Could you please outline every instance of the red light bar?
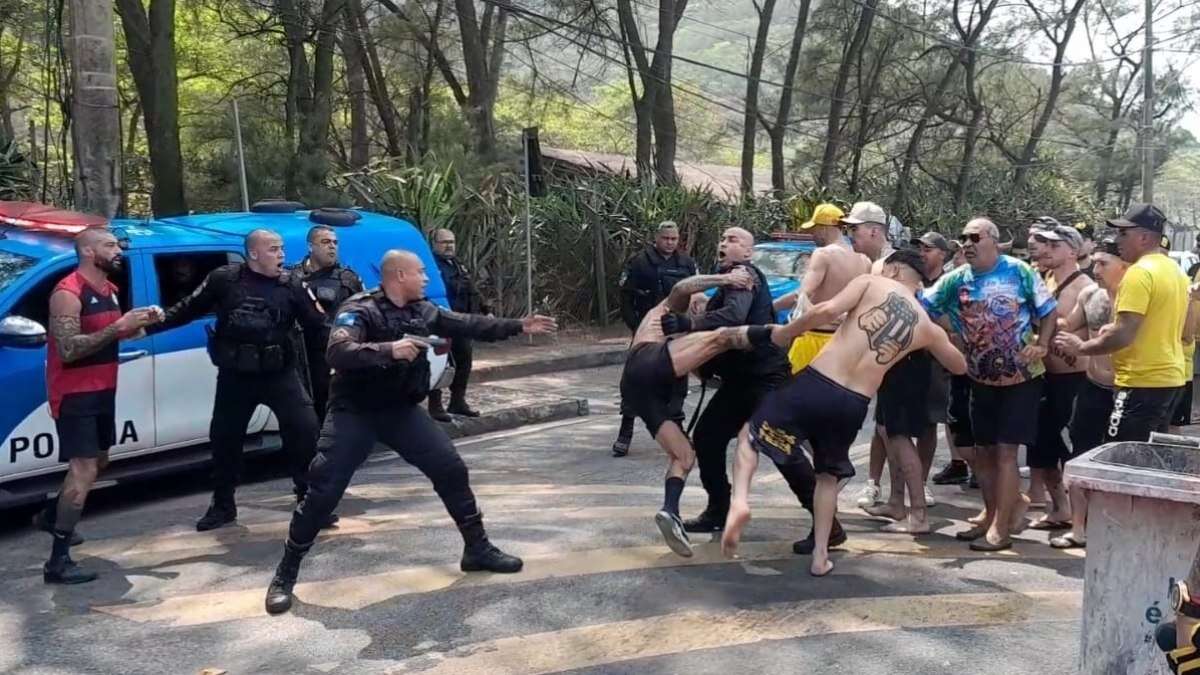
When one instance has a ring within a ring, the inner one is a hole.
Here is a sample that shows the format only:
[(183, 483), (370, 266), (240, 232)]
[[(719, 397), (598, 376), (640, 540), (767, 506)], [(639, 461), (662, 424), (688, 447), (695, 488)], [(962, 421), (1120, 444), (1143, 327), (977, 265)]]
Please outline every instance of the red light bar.
[(86, 229), (96, 227), (107, 227), (109, 222), (105, 217), (62, 209), (40, 203), (24, 202), (0, 201), (0, 223), (30, 231), (73, 236)]
[(775, 240), (809, 241), (815, 241), (811, 234), (792, 232), (773, 232), (768, 235), (770, 239)]

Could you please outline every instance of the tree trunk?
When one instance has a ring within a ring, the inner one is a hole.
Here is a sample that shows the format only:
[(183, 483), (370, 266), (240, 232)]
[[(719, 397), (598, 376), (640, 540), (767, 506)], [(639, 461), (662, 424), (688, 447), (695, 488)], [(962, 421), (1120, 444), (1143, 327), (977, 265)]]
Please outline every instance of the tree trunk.
[(800, 0), (799, 11), (791, 45), (788, 61), (786, 66), (779, 106), (774, 126), (768, 127), (768, 134), (771, 140), (772, 187), (776, 198), (782, 198), (785, 188), (784, 163), (784, 143), (790, 121), (793, 97), (793, 89), (805, 36), (811, 0)]
[[(12, 123), (12, 111), (9, 93), (16, 76), (20, 70), (24, 52), (26, 27), (22, 24), (18, 29), (14, 61), (11, 66), (6, 66), (0, 59), (0, 134), (10, 140), (15, 139), (15, 130)], [(0, 37), (3, 36), (4, 27), (0, 24)], [(3, 18), (9, 18), (7, 14)]]
[(70, 30), (67, 42), (72, 68), (72, 92), (71, 101), (73, 156), (75, 168), (74, 193), (75, 209), (111, 218), (117, 215), (122, 192), (119, 163), (121, 135), (116, 73), (113, 6), (108, 0), (70, 0)]
[(671, 185), (678, 184), (675, 162), (677, 146), (677, 128), (674, 107), (672, 76), (673, 37), (679, 21), (689, 0), (659, 0), (659, 32), (652, 74), (657, 81), (659, 90), (654, 100), (653, 111), (653, 121), (655, 140), (655, 175), (662, 184)]
[[(658, 90), (657, 83), (649, 82), (644, 75), (650, 68), (630, 4), (631, 0), (618, 0), (617, 4), (625, 67), (636, 122), (635, 143), (635, 160), (639, 181), (646, 187), (653, 186), (653, 123), (651, 113), (655, 96)], [(642, 94), (638, 94), (635, 72), (639, 74), (642, 84)]]
[(881, 47), (869, 74), (865, 86), (861, 79), (862, 66), (861, 61), (861, 51), (858, 67), (858, 88), (860, 92), (865, 92), (857, 105), (859, 122), (854, 144), (851, 165), (851, 177), (847, 189), (849, 194), (857, 194), (861, 175), (861, 166), (863, 153), (869, 136), (872, 117), (871, 108), (875, 95), (879, 88), (879, 81), (890, 51), (896, 42), (889, 38), (887, 42)]
[(140, 101), (149, 149), (152, 183), (151, 204), (154, 215), (162, 217), (188, 213), (183, 178), (183, 164), (178, 122), (178, 84), (174, 42), (175, 0), (151, 0), (148, 17), (141, 0), (116, 0), (126, 40), (128, 60)]
[[(346, 11), (346, 25), (351, 37), (359, 46), (358, 52), (363, 64), (363, 73), (372, 99), (384, 129), (388, 155), (397, 157), (403, 155), (401, 138), (395, 107), (390, 96), (375, 42), (371, 37), (361, 0), (348, 0)], [(442, 3), (439, 1), (436, 14), (440, 17)]]
[(758, 122), (758, 92), (775, 0), (764, 0), (761, 8), (754, 2), (759, 15), (759, 22), (747, 80), (745, 111), (743, 122), (743, 139), (741, 165), (741, 190), (743, 195), (752, 195), (754, 186), (754, 168), (755, 150)]
[[(1019, 157), (1017, 166), (1014, 173), (1014, 188), (1020, 190), (1027, 182), (1032, 162), (1036, 155), (1037, 148), (1055, 110), (1065, 75), (1063, 63), (1069, 41), (1076, 25), (1076, 19), (1086, 0), (1075, 0), (1074, 4), (1060, 23), (1056, 21), (1053, 35), (1048, 27), (1043, 24), (1043, 31), (1047, 32), (1055, 46), (1054, 64), (1052, 70), (1050, 88), (1046, 102)], [(1063, 26), (1063, 34), (1061, 38), (1056, 37), (1058, 25)], [(1032, 8), (1031, 0), (1025, 2)]]
[(941, 107), (944, 94), (953, 80), (961, 63), (959, 55), (951, 55), (951, 62), (938, 82), (933, 93), (929, 98), (909, 140), (897, 181), (891, 211), (898, 214), (906, 206), (908, 189), (912, 170), (916, 163), (922, 139), (937, 110)]
[[(486, 161), (496, 157), (496, 143), (494, 123), (494, 97), (491, 88), (492, 76), (488, 62), (488, 45), (484, 44), (485, 35), (481, 30), (477, 17), (474, 0), (454, 0), (461, 36), (461, 45), (468, 86), (466, 113), (475, 135), (475, 151)], [(507, 8), (499, 10), (501, 25), (507, 15)], [(496, 30), (498, 42), (503, 42), (503, 30)]]
[(851, 66), (856, 60), (865, 43), (871, 27), (879, 0), (866, 0), (861, 9), (853, 36), (848, 48), (844, 51), (831, 97), (825, 148), (818, 180), (820, 187), (830, 188), (837, 163), (841, 142), (842, 112), (844, 108), (846, 92)]
[(316, 31), (316, 41), (313, 58), (311, 95), (301, 99), (302, 116), (299, 142), (291, 170), (299, 174), (294, 180), (294, 186), (305, 193), (321, 192), (329, 169), (328, 153), (326, 148), (332, 115), (332, 104), (337, 25), (339, 18), (343, 13), (345, 0), (324, 0)]
[(370, 162), (370, 142), (367, 124), (366, 86), (364, 69), (365, 59), (362, 46), (354, 37), (356, 32), (349, 29), (354, 19), (351, 10), (347, 5), (344, 18), (346, 25), (342, 41), (342, 48), (345, 61), (347, 89), (350, 106), (350, 155), (349, 162), (352, 169), (361, 169)]

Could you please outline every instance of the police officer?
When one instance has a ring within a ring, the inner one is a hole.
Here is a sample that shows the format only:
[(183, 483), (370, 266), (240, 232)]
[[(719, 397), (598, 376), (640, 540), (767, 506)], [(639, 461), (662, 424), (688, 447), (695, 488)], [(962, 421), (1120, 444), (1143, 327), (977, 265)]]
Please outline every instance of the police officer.
[(319, 424), (323, 423), (326, 412), (330, 375), (330, 369), (325, 359), (325, 351), (333, 320), (339, 306), (349, 297), (364, 290), (360, 277), (351, 269), (340, 264), (338, 254), (338, 237), (331, 227), (324, 225), (316, 225), (309, 230), (307, 237), (309, 253), (292, 271), (297, 274), (313, 300), (326, 319), (321, 327), (305, 327), (304, 338), (313, 403)]
[(164, 321), (147, 329), (152, 334), (183, 325), (216, 309), (215, 331), (210, 329), (209, 352), (218, 373), (210, 434), (214, 471), (214, 494), (209, 508), (196, 525), (198, 531), (214, 529), (237, 520), (234, 492), (238, 481), (247, 426), (258, 404), (269, 406), (279, 422), (283, 445), (289, 456), (296, 496), (301, 499), (306, 489), (304, 472), (313, 455), (319, 429), (310, 396), (304, 387), (297, 369), (298, 354), (291, 339), (297, 321), (312, 331), (324, 327), (324, 318), (295, 275), (285, 272), (282, 238), (275, 232), (260, 229), (246, 235), (244, 247), (249, 261), (225, 265), (212, 271), (195, 291), (166, 311)]
[(468, 479), (467, 469), (446, 433), (426, 415), (419, 405), (429, 391), (431, 374), (427, 353), (431, 334), (452, 338), (466, 337), (494, 341), (525, 333), (545, 333), (557, 330), (554, 319), (535, 315), (521, 320), (501, 319), (444, 311), (423, 298), (428, 278), (420, 258), (409, 252), (389, 251), (381, 261), (381, 289), (353, 296), (340, 308), (326, 354), (333, 370), (329, 416), (321, 433), (317, 453), (309, 472), (311, 489), (293, 514), (284, 553), (266, 594), (266, 610), (273, 615), (290, 609), (293, 590), (302, 558), (315, 541), (321, 522), (335, 509), (354, 473), (377, 442), (387, 445), (426, 475), (462, 534), (466, 546), (459, 567), (464, 571), (518, 572), (524, 563), (518, 558), (504, 553), (489, 542)]
[[(622, 319), (631, 331), (635, 331), (646, 313), (665, 299), (678, 281), (697, 274), (696, 264), (689, 256), (677, 250), (679, 243), (679, 229), (673, 221), (664, 221), (658, 226), (654, 244), (635, 256), (627, 264), (620, 279)], [(618, 457), (625, 456), (628, 452), (634, 426), (635, 417), (622, 403), (621, 410), (622, 419), (618, 436), (613, 446), (613, 456)]]
[[(447, 229), (440, 229), (435, 232), (433, 251), (436, 264), (446, 286), (447, 298), (452, 310), (458, 313), (492, 315), (492, 309), (487, 305), (473, 282), (467, 269), (456, 256), (456, 241), (454, 233)], [(450, 398), (447, 412), (476, 418), (480, 414), (470, 408), (465, 401), (465, 393), (472, 365), (472, 350), (470, 338), (463, 337), (451, 340), (450, 351), (455, 367), (454, 377), (450, 386)], [(441, 390), (430, 391), (428, 404), (430, 416), (439, 421), (451, 421), (450, 416), (443, 407)]]
[[(726, 473), (726, 449), (749, 419), (764, 396), (789, 378), (790, 366), (786, 354), (769, 341), (750, 351), (731, 351), (712, 359), (700, 370), (703, 378), (720, 377), (720, 386), (697, 421), (694, 440), (701, 481), (708, 495), (708, 505), (700, 515), (683, 523), (686, 531), (697, 533), (717, 532), (724, 527), (730, 499), (730, 486)], [(694, 319), (686, 314), (667, 314), (663, 320), (663, 330), (666, 335), (746, 325), (765, 325), (775, 323), (773, 302), (764, 273), (750, 262), (754, 242), (752, 233), (735, 226), (723, 232), (718, 249), (718, 268), (724, 273), (740, 266), (752, 272), (757, 280), (754, 289), (721, 288), (709, 301), (702, 315)], [(812, 511), (816, 483), (812, 467), (805, 461), (776, 465), (806, 510)], [(796, 544), (797, 553), (811, 553), (811, 537)], [(835, 523), (830, 542), (839, 542), (842, 536), (840, 526)]]

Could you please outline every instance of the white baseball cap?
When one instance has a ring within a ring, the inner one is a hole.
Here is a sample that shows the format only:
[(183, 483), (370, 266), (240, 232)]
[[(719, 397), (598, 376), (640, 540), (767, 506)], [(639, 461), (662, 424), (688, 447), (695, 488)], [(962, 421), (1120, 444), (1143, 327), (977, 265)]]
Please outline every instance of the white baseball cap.
[(841, 222), (848, 225), (857, 225), (867, 223), (875, 224), (886, 227), (888, 223), (888, 219), (886, 213), (883, 208), (874, 202), (862, 201), (854, 204), (851, 209), (849, 214), (841, 219)]

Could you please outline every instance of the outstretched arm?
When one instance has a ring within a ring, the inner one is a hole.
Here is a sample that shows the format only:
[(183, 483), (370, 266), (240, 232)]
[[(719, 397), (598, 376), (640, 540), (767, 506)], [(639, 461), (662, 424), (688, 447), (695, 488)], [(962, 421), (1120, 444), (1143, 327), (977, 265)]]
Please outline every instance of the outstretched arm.
[(797, 337), (811, 329), (828, 323), (853, 309), (857, 306), (869, 285), (871, 277), (865, 275), (854, 278), (842, 291), (829, 300), (815, 305), (801, 317), (780, 328), (776, 328), (772, 334), (772, 340), (776, 345), (785, 348)]
[(946, 332), (936, 324), (926, 324), (925, 329), (930, 337), (930, 343), (927, 349), (934, 358), (953, 375), (962, 375), (967, 373), (967, 364), (964, 356), (953, 343)]
[(687, 312), (691, 297), (694, 293), (701, 292), (721, 285), (737, 285), (745, 282), (741, 280), (749, 278), (749, 274), (744, 271), (736, 270), (728, 274), (706, 275), (698, 275), (687, 278), (675, 284), (666, 300), (667, 308), (673, 312)]

